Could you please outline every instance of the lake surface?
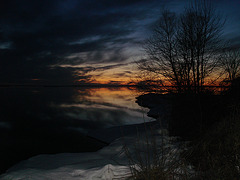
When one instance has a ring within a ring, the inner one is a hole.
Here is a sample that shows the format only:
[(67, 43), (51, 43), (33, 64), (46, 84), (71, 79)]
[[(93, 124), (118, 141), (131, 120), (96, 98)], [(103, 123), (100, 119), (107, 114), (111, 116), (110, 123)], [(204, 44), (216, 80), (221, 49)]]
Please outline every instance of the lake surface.
[(97, 140), (96, 133), (93, 139), (91, 135), (100, 130), (108, 129), (113, 127), (125, 125), (136, 124), (152, 120), (145, 115), (148, 110), (137, 105), (135, 98), (139, 95), (136, 90), (127, 88), (83, 88), (61, 87), (49, 87), (35, 88), (25, 87), (13, 88), (1, 87), (0, 91), (0, 142), (1, 146), (0, 151), (0, 173), (4, 172), (7, 168), (20, 161), (39, 154), (45, 154), (67, 152), (74, 152), (95, 151), (107, 144)]

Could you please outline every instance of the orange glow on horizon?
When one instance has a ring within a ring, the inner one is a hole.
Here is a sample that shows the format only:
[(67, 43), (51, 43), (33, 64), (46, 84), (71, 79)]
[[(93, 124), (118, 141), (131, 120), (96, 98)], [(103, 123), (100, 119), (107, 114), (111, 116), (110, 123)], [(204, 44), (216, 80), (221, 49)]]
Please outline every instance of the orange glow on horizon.
[[(130, 82), (132, 81), (132, 77), (137, 73), (132, 69), (134, 69), (133, 64), (129, 63), (131, 64), (118, 64), (109, 64), (101, 65), (101, 68), (93, 71), (90, 71), (84, 75), (91, 77), (85, 81), (87, 82), (85, 83), (100, 84), (107, 84), (122, 85), (126, 85)], [(80, 70), (79, 73), (77, 71), (77, 76), (82, 77), (82, 73)], [(84, 82), (84, 79), (80, 78), (79, 78), (78, 82)], [(96, 65), (96, 67), (100, 67), (100, 65)]]
[[(81, 83), (81, 82), (89, 84), (104, 84), (117, 85), (140, 84), (144, 85), (165, 86), (173, 86), (175, 85), (170, 82), (162, 77), (157, 77), (156, 81), (150, 82), (152, 81), (147, 79), (149, 78), (147, 76), (145, 79), (137, 76), (141, 76), (141, 75), (137, 69), (136, 64), (131, 63), (121, 64), (105, 63), (107, 64), (94, 64), (95, 69), (90, 71), (85, 74), (82, 73), (82, 71), (76, 72), (76, 77), (79, 76), (79, 80), (75, 81)], [(226, 78), (225, 76), (219, 77), (219, 73), (215, 73), (210, 76), (205, 78), (205, 81), (204, 86), (219, 86), (226, 85), (226, 83), (223, 83)], [(88, 67), (93, 67), (93, 65), (91, 64), (85, 64), (84, 65), (80, 65), (76, 66), (81, 68)], [(82, 78), (84, 76), (89, 76), (90, 78), (86, 80)]]

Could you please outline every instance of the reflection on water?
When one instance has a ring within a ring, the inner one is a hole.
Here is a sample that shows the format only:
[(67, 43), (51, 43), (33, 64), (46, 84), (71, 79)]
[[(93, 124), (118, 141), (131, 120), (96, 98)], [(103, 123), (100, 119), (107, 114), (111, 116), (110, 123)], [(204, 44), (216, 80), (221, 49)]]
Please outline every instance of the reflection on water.
[[(0, 88), (0, 139), (1, 148), (0, 151), (0, 171), (3, 171), (10, 166), (18, 161), (34, 155), (45, 153), (75, 152), (86, 151), (93, 151), (100, 148), (104, 145), (95, 140), (85, 136), (86, 133), (99, 129), (129, 124), (141, 123), (144, 121), (143, 116), (145, 110), (140, 107), (135, 103), (136, 91), (125, 88), (75, 88), (64, 87), (60, 88)], [(150, 120), (146, 116), (145, 121)]]
[(77, 89), (73, 97), (73, 102), (69, 103), (63, 103), (55, 106), (63, 109), (62, 117), (67, 116), (67, 117), (81, 122), (81, 126), (71, 128), (78, 129), (83, 132), (96, 127), (103, 128), (122, 125), (127, 124), (133, 124), (142, 123), (143, 119), (144, 109), (139, 107), (135, 102), (136, 91), (125, 88), (114, 89), (104, 88), (96, 88), (94, 89), (87, 89), (83, 90), (81, 89)]

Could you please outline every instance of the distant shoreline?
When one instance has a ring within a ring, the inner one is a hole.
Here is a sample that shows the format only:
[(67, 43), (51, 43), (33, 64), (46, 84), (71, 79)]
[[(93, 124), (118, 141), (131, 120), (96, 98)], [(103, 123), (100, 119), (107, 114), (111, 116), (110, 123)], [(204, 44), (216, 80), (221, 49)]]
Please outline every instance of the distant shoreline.
[[(39, 85), (33, 84), (0, 84), (0, 87), (91, 87), (89, 88), (94, 87), (100, 87), (98, 88), (105, 87), (136, 87), (140, 88), (143, 86), (135, 85), (122, 85), (106, 84), (90, 84), (76, 85), (72, 84), (68, 85), (56, 85), (40, 84)], [(202, 86), (208, 88), (213, 87), (218, 88), (216, 87), (221, 88), (227, 88), (230, 86), (217, 86), (205, 85), (207, 86)], [(173, 88), (178, 86), (159, 86), (159, 88)]]
[(4, 85), (0, 85), (0, 87), (91, 87), (89, 88), (94, 87), (94, 88), (97, 87), (97, 88), (100, 87), (98, 88), (105, 87), (137, 87), (137, 85), (110, 85), (106, 84), (100, 85), (93, 85), (95, 84), (91, 85), (34, 85), (30, 84), (24, 85), (26, 84), (2, 84)]

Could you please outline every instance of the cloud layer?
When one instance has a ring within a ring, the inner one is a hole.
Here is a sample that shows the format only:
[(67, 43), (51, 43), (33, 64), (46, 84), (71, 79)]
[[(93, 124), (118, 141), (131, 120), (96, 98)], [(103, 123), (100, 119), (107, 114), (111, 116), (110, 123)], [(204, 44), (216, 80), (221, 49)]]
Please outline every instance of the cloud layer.
[[(40, 83), (70, 84), (75, 82), (76, 78), (88, 81), (91, 76), (88, 71), (103, 70), (129, 63), (141, 55), (141, 43), (150, 35), (150, 28), (157, 18), (159, 12), (163, 6), (167, 6), (172, 10), (180, 12), (186, 3), (184, 0), (180, 1), (135, 0), (131, 1), (121, 0), (110, 1), (106, 0), (94, 0), (90, 1), (82, 0), (43, 0), (39, 1), (25, 0), (15, 0), (11, 1), (4, 1), (0, 8), (0, 83), (31, 83), (33, 79), (40, 79)], [(229, 31), (228, 37), (235, 38), (237, 31)], [(234, 23), (240, 17), (239, 13), (232, 18)], [(86, 65), (82, 72), (78, 67), (74, 68), (77, 65)], [(226, 11), (227, 13), (236, 4), (232, 3)], [(76, 75), (76, 71), (81, 73), (81, 77)], [(220, 2), (220, 9), (224, 2)], [(98, 68), (100, 63), (102, 67)], [(119, 74), (125, 72), (118, 72)]]

